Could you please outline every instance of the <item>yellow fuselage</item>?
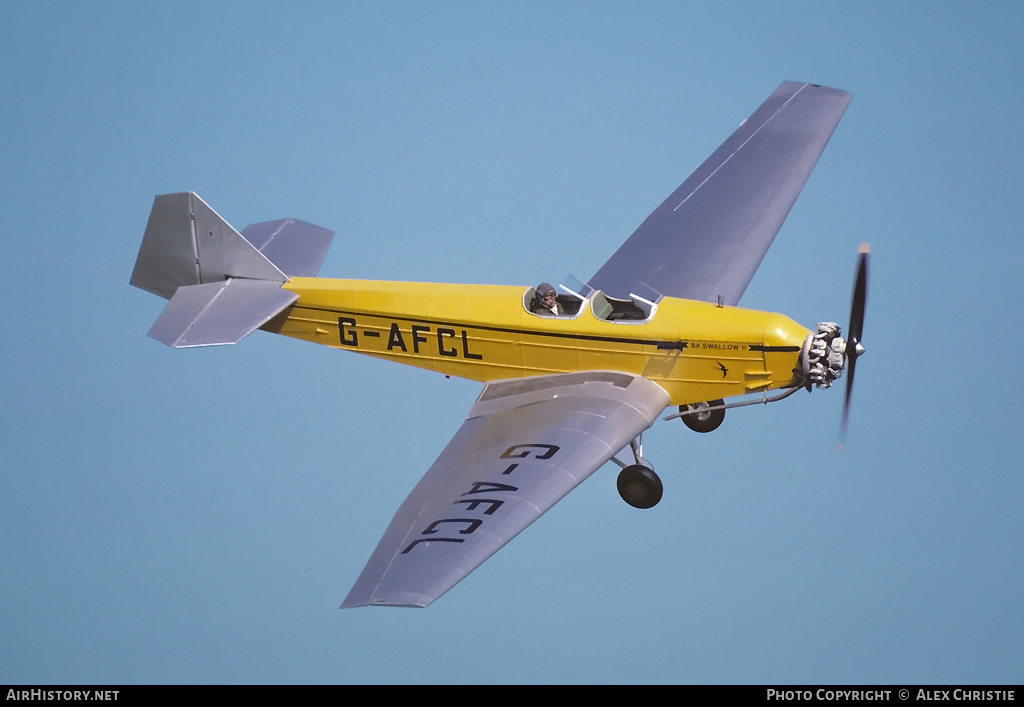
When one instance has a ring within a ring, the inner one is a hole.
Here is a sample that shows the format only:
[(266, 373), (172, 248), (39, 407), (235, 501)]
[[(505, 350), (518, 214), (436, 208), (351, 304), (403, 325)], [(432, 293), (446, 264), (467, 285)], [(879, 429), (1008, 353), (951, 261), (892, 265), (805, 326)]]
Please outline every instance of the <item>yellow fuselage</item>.
[(783, 315), (665, 297), (645, 321), (607, 321), (596, 316), (588, 299), (572, 318), (537, 316), (523, 306), (527, 288), (510, 286), (464, 285), (310, 278), (294, 278), (283, 287), (300, 295), (297, 302), (262, 328), (280, 334), (482, 382), (510, 378), (592, 370), (622, 371), (642, 375), (658, 383), (668, 392), (675, 406), (783, 387), (792, 384), (801, 346), (810, 332)]

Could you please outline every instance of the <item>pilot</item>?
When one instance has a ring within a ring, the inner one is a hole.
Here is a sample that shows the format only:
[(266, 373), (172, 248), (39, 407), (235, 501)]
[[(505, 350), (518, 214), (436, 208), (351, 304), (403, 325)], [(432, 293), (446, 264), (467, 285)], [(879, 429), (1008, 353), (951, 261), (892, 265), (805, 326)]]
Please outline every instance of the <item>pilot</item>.
[(566, 312), (563, 307), (558, 301), (554, 287), (548, 283), (544, 282), (536, 287), (536, 295), (531, 304), (531, 312), (543, 316), (566, 316)]

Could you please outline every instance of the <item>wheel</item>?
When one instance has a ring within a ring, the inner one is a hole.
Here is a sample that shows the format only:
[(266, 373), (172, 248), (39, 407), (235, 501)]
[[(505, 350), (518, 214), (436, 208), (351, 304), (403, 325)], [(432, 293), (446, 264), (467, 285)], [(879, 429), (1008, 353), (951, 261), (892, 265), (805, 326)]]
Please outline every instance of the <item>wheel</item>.
[(719, 427), (725, 418), (725, 409), (710, 410), (711, 407), (724, 405), (724, 401), (720, 399), (711, 401), (679, 406), (679, 412), (696, 409), (701, 411), (694, 414), (685, 415), (681, 418), (685, 425), (692, 430), (701, 433), (705, 433), (713, 431)]
[(663, 493), (663, 486), (661, 480), (653, 470), (641, 465), (632, 465), (622, 469), (617, 480), (617, 487), (621, 497), (630, 505), (637, 508), (646, 509), (653, 507), (661, 500)]

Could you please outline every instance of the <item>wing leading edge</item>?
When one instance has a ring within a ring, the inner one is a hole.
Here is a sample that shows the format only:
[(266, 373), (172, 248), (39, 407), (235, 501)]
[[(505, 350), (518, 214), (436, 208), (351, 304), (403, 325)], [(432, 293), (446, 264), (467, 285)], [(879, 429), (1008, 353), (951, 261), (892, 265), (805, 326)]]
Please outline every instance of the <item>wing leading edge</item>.
[(399, 509), (341, 608), (372, 605), (427, 606), (455, 585), (582, 482), (655, 421), (670, 399), (667, 393), (653, 381), (631, 374), (597, 371), (493, 382), (486, 386), (462, 426)]
[(808, 83), (784, 82), (692, 175), (655, 210), (599, 270), (588, 284), (612, 296), (624, 298), (646, 286), (663, 295), (736, 306), (812, 171), (851, 100), (849, 92)]

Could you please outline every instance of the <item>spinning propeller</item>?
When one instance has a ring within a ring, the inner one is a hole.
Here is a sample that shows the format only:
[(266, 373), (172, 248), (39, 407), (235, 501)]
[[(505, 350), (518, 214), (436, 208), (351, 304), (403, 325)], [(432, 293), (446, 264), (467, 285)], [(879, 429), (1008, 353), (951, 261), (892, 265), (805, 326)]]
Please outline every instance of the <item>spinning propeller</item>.
[(862, 243), (859, 249), (859, 259), (853, 294), (846, 346), (847, 383), (839, 438), (839, 448), (842, 449), (845, 443), (855, 367), (857, 359), (865, 352), (862, 341), (867, 292), (868, 266), (870, 247), (868, 243)]

